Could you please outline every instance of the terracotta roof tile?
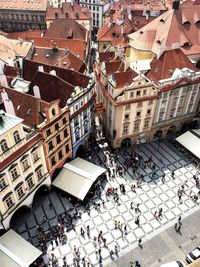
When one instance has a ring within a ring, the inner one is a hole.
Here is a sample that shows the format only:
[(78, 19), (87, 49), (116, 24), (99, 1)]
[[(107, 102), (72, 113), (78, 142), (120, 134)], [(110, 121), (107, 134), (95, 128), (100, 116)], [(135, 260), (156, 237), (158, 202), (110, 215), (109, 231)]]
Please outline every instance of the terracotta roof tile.
[(116, 82), (116, 88), (121, 88), (132, 83), (134, 78), (138, 76), (138, 74), (130, 68), (125, 71), (121, 72), (115, 72), (113, 76), (113, 77)]
[(141, 50), (149, 50), (158, 55), (167, 47), (168, 49), (175, 44), (180, 44), (181, 47), (185, 47), (192, 48), (193, 45), (200, 45), (200, 28), (199, 26), (200, 10), (198, 6), (192, 5), (187, 6), (183, 6), (178, 10), (173, 9), (166, 12), (136, 32), (129, 35), (130, 41), (130, 45), (135, 48)]
[(89, 77), (81, 73), (69, 69), (65, 69), (58, 67), (45, 64), (40, 64), (40, 63), (25, 59), (24, 58), (23, 65), (23, 78), (26, 80), (31, 81), (38, 70), (39, 66), (43, 66), (44, 71), (48, 73), (53, 70), (57, 71), (56, 72), (56, 75), (60, 77), (62, 79), (74, 86), (88, 87), (87, 86), (90, 79)]
[(42, 100), (28, 94), (22, 93), (10, 88), (7, 88), (3, 87), (3, 88), (7, 93), (10, 100), (12, 101), (16, 115), (24, 120), (24, 124), (33, 127), (43, 122), (43, 120), (39, 112), (45, 113), (45, 108), (48, 107), (48, 103)]
[(121, 59), (117, 59), (109, 62), (106, 62), (105, 65), (107, 75), (109, 75), (117, 71), (123, 70), (124, 68), (124, 64)]
[(185, 68), (185, 67), (194, 71), (198, 70), (181, 50), (182, 49), (173, 49), (175, 50), (165, 51), (159, 59), (154, 59), (151, 63), (151, 69), (146, 75), (149, 79), (153, 80), (157, 84), (159, 80), (166, 79), (171, 77), (176, 68), (181, 69)]
[(84, 72), (86, 68), (85, 64), (81, 59), (74, 55), (69, 51), (67, 51), (64, 49), (52, 49), (48, 48), (36, 47), (35, 49), (35, 53), (32, 60), (37, 62), (40, 63), (48, 64), (54, 66), (56, 66), (64, 68), (72, 68), (77, 71)]
[(101, 62), (105, 62), (109, 61), (114, 58), (115, 54), (115, 52), (100, 52), (99, 55), (99, 61)]
[(8, 66), (10, 65), (5, 64), (4, 67), (4, 73), (7, 79), (9, 86), (11, 82), (16, 76), (20, 76), (20, 69), (16, 67)]
[(51, 102), (56, 100), (60, 100), (60, 107), (62, 108), (67, 105), (66, 104), (67, 100), (70, 98), (72, 93), (75, 87), (60, 78), (51, 74), (37, 71), (29, 87), (30, 89), (29, 93), (34, 96), (33, 88), (35, 85), (39, 87), (40, 91), (41, 99), (46, 102)]
[(72, 19), (68, 19), (66, 18), (64, 19), (57, 19), (52, 22), (49, 27), (44, 34), (44, 37), (60, 38), (73, 39), (79, 39), (85, 41), (86, 41), (87, 37), (87, 30), (82, 26), (78, 23)]
[(66, 18), (66, 13), (69, 19), (78, 19), (82, 20), (91, 19), (91, 14), (89, 9), (81, 7), (78, 3), (74, 2), (72, 7), (71, 3), (62, 3), (62, 7), (54, 8), (51, 7), (47, 8), (47, 12), (46, 17), (47, 20), (51, 20), (55, 19), (56, 15), (55, 14), (57, 13), (58, 18)]

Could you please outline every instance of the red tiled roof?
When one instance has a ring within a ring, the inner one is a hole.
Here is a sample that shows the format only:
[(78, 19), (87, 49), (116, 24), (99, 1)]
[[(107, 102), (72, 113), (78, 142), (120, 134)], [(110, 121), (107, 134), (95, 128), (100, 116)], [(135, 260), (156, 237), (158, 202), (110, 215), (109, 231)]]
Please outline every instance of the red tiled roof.
[(147, 77), (156, 83), (160, 82), (159, 81), (159, 80), (166, 79), (171, 77), (176, 68), (181, 69), (185, 68), (185, 67), (194, 71), (198, 70), (181, 50), (182, 49), (173, 49), (175, 50), (165, 51), (159, 59), (153, 59), (153, 60), (150, 65), (151, 65), (151, 69), (146, 75)]
[(3, 89), (7, 92), (8, 96), (8, 98), (12, 101), (16, 115), (16, 116), (21, 118), (24, 120), (24, 124), (33, 127), (43, 122), (43, 120), (39, 112), (44, 113), (45, 113), (45, 108), (48, 107), (48, 103), (42, 100), (28, 94), (19, 92), (13, 89), (3, 87)]
[(37, 71), (29, 87), (30, 88), (29, 93), (34, 96), (33, 88), (35, 85), (39, 87), (40, 91), (41, 99), (44, 101), (49, 103), (56, 100), (60, 100), (60, 107), (62, 108), (67, 105), (66, 104), (67, 100), (70, 98), (72, 93), (75, 87), (60, 78), (51, 74), (43, 72)]
[[(192, 48), (193, 45), (200, 45), (200, 30), (199, 24), (200, 14), (200, 7), (193, 5), (183, 6), (178, 10), (171, 9), (148, 24), (141, 29), (129, 35), (130, 41), (130, 45), (135, 48), (140, 50), (151, 51), (156, 54), (159, 54), (163, 49), (173, 47), (174, 44), (178, 44), (182, 47)], [(199, 47), (199, 53), (200, 51), (200, 46)]]
[(81, 40), (86, 41), (87, 37), (87, 30), (82, 26), (78, 23), (72, 19), (68, 19), (67, 18), (63, 19), (57, 19), (52, 22), (47, 30), (45, 31), (44, 36), (45, 37), (59, 38), (72, 39), (77, 39)]
[(62, 3), (62, 7), (54, 8), (51, 7), (47, 8), (47, 12), (46, 17), (47, 20), (51, 20), (55, 19), (56, 16), (58, 16), (58, 18), (66, 18), (66, 13), (67, 15), (69, 17), (67, 18), (79, 20), (77, 19), (84, 20), (91, 19), (91, 14), (89, 9), (84, 7), (81, 7), (78, 3), (74, 2), (72, 7), (71, 3)]
[(111, 61), (105, 63), (105, 66), (107, 75), (109, 75), (117, 71), (124, 70), (124, 64), (121, 59), (118, 58), (118, 59)]
[(115, 39), (120, 37), (123, 34), (127, 35), (137, 30), (137, 29), (133, 22), (128, 19), (128, 17), (123, 15), (123, 17), (122, 18), (118, 18), (114, 21), (113, 19), (111, 23), (109, 22), (107, 22), (103, 27), (98, 30), (97, 36), (97, 40), (100, 41), (111, 41)]
[(20, 76), (20, 69), (16, 67), (8, 66), (10, 65), (5, 64), (4, 67), (4, 73), (7, 79), (8, 84), (10, 85), (11, 82), (16, 76)]
[(121, 88), (132, 83), (134, 78), (138, 76), (138, 74), (130, 68), (125, 71), (119, 72), (115, 72), (113, 75), (113, 77), (116, 82), (116, 88)]
[(115, 52), (99, 52), (99, 61), (101, 62), (105, 62), (109, 61), (114, 58), (115, 54)]
[(27, 59), (24, 59), (23, 64), (23, 77), (25, 80), (32, 81), (33, 78), (38, 69), (39, 66), (43, 66), (44, 72), (48, 73), (53, 70), (57, 71), (56, 72), (56, 75), (68, 83), (74, 86), (88, 87), (87, 86), (90, 79), (89, 77), (83, 74), (70, 69), (65, 69), (58, 67), (45, 64), (41, 64), (37, 62), (32, 61)]
[(165, 3), (159, 2), (161, 1), (147, 0), (142, 0), (144, 1), (136, 0), (119, 0), (112, 6), (110, 11), (112, 14), (112, 11), (117, 11), (121, 9), (125, 9), (126, 10), (129, 8), (134, 11), (141, 11), (143, 12), (145, 6), (149, 5), (150, 9), (150, 10), (157, 11), (163, 11), (167, 10), (164, 4)]
[[(77, 56), (78, 56), (78, 54), (83, 61), (85, 56), (86, 42), (82, 40), (67, 39), (63, 38), (42, 37), (41, 36), (42, 32), (37, 32), (41, 35), (37, 34), (38, 33), (34, 31), (28, 31), (26, 32), (9, 33), (8, 35), (10, 39), (15, 39), (22, 38), (23, 40), (30, 41), (34, 41), (35, 48), (36, 47), (51, 48), (56, 47), (59, 49), (67, 49), (71, 51)], [(36, 33), (35, 35), (33, 34)]]
[(73, 68), (74, 70), (84, 72), (84, 71), (86, 68), (85, 63), (79, 58), (71, 53), (71, 52), (64, 49), (52, 49), (48, 48), (36, 47), (35, 49), (35, 53), (32, 60), (37, 62), (40, 63), (48, 64), (54, 66), (58, 66), (64, 68)]

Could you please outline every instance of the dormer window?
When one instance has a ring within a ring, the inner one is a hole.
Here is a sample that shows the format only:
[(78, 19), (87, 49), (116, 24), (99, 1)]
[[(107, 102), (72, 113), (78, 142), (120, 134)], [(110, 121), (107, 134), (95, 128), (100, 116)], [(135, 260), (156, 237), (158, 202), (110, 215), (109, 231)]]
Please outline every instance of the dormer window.
[(56, 111), (53, 107), (52, 111), (51, 111), (53, 116), (57, 115), (56, 114)]
[(19, 132), (17, 131), (16, 130), (13, 134), (13, 137), (16, 144), (19, 142), (20, 142), (21, 139), (20, 138)]
[(165, 23), (164, 19), (160, 19), (160, 23), (161, 22)]

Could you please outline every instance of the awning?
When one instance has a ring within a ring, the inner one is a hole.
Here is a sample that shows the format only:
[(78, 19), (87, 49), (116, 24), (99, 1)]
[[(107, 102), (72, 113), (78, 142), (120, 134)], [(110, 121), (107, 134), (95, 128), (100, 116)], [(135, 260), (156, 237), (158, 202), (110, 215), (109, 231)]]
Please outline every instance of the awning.
[(178, 142), (193, 154), (199, 159), (200, 159), (200, 129), (198, 130), (194, 130), (188, 131), (180, 136), (176, 138), (177, 143)]
[(54, 186), (76, 197), (81, 200), (85, 200), (84, 199), (91, 187), (98, 177), (106, 171), (106, 169), (105, 169), (80, 158), (76, 158), (69, 163), (65, 164), (62, 169), (53, 183)]
[(18, 267), (27, 267), (37, 259), (42, 253), (41, 251), (36, 248), (28, 242), (15, 232), (12, 230), (10, 230), (2, 236), (0, 238), (0, 264), (1, 266)]

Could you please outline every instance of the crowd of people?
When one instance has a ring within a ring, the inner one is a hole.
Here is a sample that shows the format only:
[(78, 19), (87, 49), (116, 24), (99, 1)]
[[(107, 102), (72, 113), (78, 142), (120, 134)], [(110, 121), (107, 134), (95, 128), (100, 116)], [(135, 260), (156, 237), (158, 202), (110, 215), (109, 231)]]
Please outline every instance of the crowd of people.
[[(102, 209), (106, 209), (106, 202), (112, 201), (116, 205), (120, 205), (120, 195), (127, 193), (127, 186), (130, 186), (131, 191), (136, 194), (138, 189), (141, 189), (144, 177), (141, 169), (152, 168), (151, 176), (154, 177), (156, 173), (157, 166), (151, 155), (146, 160), (142, 155), (142, 153), (133, 151), (128, 153), (125, 149), (122, 153), (123, 153), (124, 162), (120, 165), (119, 160), (120, 155), (117, 150), (112, 153), (108, 150), (104, 151), (104, 155), (97, 153), (99, 148), (96, 146), (96, 151), (91, 154), (90, 159), (91, 158), (107, 169), (107, 180), (109, 184), (105, 189), (100, 182), (96, 183), (94, 189), (95, 196), (99, 200), (85, 206), (85, 210), (91, 217), (91, 208), (101, 213)], [(46, 253), (50, 243), (51, 246), (51, 252), (49, 256), (48, 262), (41, 263), (41, 266), (57, 267), (60, 264), (54, 252), (55, 248), (56, 247), (67, 244), (67, 231), (75, 231), (82, 238), (87, 238), (91, 240), (95, 250), (97, 262), (101, 265), (103, 260), (102, 251), (104, 249), (108, 249), (111, 260), (115, 260), (119, 255), (120, 248), (115, 244), (114, 248), (109, 246), (102, 230), (95, 236), (91, 236), (91, 231), (89, 223), (84, 229), (83, 225), (79, 230), (79, 234), (76, 225), (82, 214), (79, 210), (74, 208), (57, 216), (58, 225), (50, 224), (48, 231), (44, 230), (43, 225), (48, 221), (44, 217), (42, 223), (37, 225), (38, 239), (40, 246), (43, 252)], [(88, 267), (93, 266), (87, 256), (80, 252), (78, 247), (74, 246), (73, 251), (73, 263), (75, 267)], [(140, 207), (140, 203), (135, 203), (130, 200), (130, 211), (133, 210), (135, 223), (137, 227), (141, 227), (140, 218), (142, 214)], [(128, 234), (131, 229), (128, 229), (126, 222), (114, 220), (114, 231), (120, 231), (122, 237)], [(135, 180), (128, 185), (123, 183), (123, 179), (117, 188), (114, 183), (116, 178), (123, 178), (127, 171), (131, 172)], [(200, 180), (198, 176), (194, 174), (193, 178), (198, 189), (198, 193), (194, 195), (190, 194), (192, 200), (198, 203), (198, 199), (200, 195)], [(185, 188), (188, 187), (186, 180), (178, 189), (177, 196), (180, 202), (182, 201), (182, 197), (186, 192)], [(153, 215), (157, 220), (161, 220), (163, 216), (163, 209), (161, 208), (155, 210)], [(175, 225), (176, 232), (180, 234), (181, 232), (182, 223), (180, 217)], [(62, 257), (62, 267), (68, 266), (67, 257)], [(164, 171), (160, 178), (163, 183), (167, 182)], [(176, 169), (171, 172), (172, 180), (176, 179)], [(137, 261), (129, 263), (133, 266), (140, 267), (140, 263)], [(143, 247), (141, 237), (138, 240), (138, 245), (141, 249)], [(101, 195), (105, 191), (105, 197)]]

